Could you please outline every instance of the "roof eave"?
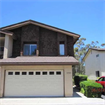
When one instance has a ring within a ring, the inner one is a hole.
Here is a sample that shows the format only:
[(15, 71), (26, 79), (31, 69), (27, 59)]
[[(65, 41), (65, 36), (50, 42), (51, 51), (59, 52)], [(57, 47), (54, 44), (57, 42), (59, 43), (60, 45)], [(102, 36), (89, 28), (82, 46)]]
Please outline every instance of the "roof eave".
[(0, 62), (0, 64), (1, 66), (6, 65), (28, 65), (26, 66), (33, 65), (78, 65), (80, 63), (78, 62)]
[[(48, 25), (38, 22), (32, 20), (28, 20), (26, 21), (25, 21), (11, 25), (7, 26), (1, 28), (1, 30), (9, 30), (20, 27), (24, 25), (31, 24), (37, 25), (41, 27), (45, 28), (58, 32), (71, 36), (76, 37), (77, 41), (80, 36), (79, 34), (76, 34), (65, 30), (61, 29)], [(75, 40), (74, 43), (76, 42)]]
[(0, 33), (7, 35), (13, 36), (12, 35), (14, 34), (11, 32), (7, 32), (0, 30)]

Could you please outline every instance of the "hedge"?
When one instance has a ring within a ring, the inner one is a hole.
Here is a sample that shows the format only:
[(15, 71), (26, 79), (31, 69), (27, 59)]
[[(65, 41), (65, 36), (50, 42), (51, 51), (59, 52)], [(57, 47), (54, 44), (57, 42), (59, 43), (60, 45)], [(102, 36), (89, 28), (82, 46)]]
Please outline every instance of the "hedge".
[(87, 75), (76, 75), (74, 78), (74, 82), (77, 87), (80, 87), (80, 82), (82, 81), (86, 81), (87, 79)]
[(81, 92), (86, 96), (89, 97), (96, 97), (100, 98), (101, 96), (102, 90), (103, 88), (101, 84), (94, 82), (88, 81), (84, 81), (80, 83)]

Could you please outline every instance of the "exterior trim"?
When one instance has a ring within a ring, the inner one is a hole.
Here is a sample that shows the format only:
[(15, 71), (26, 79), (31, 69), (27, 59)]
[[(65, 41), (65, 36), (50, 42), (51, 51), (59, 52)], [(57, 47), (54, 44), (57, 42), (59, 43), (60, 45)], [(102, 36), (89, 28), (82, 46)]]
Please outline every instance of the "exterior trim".
[(83, 59), (84, 62), (85, 60), (89, 54), (92, 50), (99, 51), (105, 51), (105, 49), (103, 48), (89, 48), (85, 55)]
[(31, 20), (26, 20), (28, 21), (25, 21), (18, 23), (7, 26), (1, 28), (1, 30), (9, 30), (17, 28), (23, 26), (23, 25), (32, 24), (45, 28), (50, 30), (62, 33), (67, 35), (75, 37), (74, 38), (74, 43), (79, 39), (80, 35), (75, 33), (71, 32), (58, 28), (48, 25), (35, 21)]
[(12, 36), (13, 34), (14, 33), (7, 31), (9, 32), (2, 30), (0, 30), (0, 33), (7, 35), (8, 35)]
[(78, 62), (0, 62), (0, 64), (1, 66), (6, 65), (28, 65), (26, 66), (33, 65), (78, 65), (80, 63)]

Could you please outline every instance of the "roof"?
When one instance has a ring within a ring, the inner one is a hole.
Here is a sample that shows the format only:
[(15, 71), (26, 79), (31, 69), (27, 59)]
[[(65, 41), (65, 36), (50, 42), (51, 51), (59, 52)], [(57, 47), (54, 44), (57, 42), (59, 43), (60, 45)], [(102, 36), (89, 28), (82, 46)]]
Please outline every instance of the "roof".
[(9, 30), (21, 27), (22, 26), (29, 24), (33, 24), (47, 29), (58, 32), (71, 36), (73, 36), (74, 40), (74, 43), (79, 39), (80, 35), (75, 33), (64, 30), (59, 28), (48, 25), (42, 23), (32, 20), (28, 20), (14, 24), (10, 25), (0, 28), (2, 30)]
[(83, 59), (84, 62), (86, 58), (87, 57), (91, 50), (100, 51), (105, 51), (105, 48), (89, 48)]
[(5, 34), (12, 36), (13, 34), (13, 33), (9, 31), (3, 30), (0, 29), (0, 33)]
[(105, 51), (105, 48), (89, 48), (92, 50), (101, 51)]
[(23, 57), (9, 58), (0, 60), (0, 65), (47, 65), (45, 64), (52, 65), (76, 65), (80, 63), (75, 59), (75, 58), (71, 56), (65, 57), (59, 57), (61, 56), (57, 57), (49, 57), (45, 56), (41, 57), (37, 56), (30, 56), (32, 57), (26, 56), (28, 57)]

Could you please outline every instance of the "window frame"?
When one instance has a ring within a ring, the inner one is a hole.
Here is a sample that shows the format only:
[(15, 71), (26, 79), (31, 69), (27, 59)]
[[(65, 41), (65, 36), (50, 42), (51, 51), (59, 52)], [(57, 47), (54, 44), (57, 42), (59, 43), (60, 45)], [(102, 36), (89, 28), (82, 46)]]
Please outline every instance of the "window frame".
[[(65, 41), (59, 41), (59, 55), (61, 56), (65, 56)], [(60, 45), (64, 45), (64, 52), (63, 50), (64, 54), (60, 54), (60, 49), (61, 51)]]
[[(35, 55), (30, 54), (32, 53), (32, 52), (31, 48), (32, 50), (32, 46), (36, 46), (36, 51), (37, 49), (37, 43), (24, 43), (23, 47), (23, 55), (26, 56), (36, 56), (37, 55), (37, 51)], [(24, 54), (25, 52), (25, 45), (29, 45), (29, 54), (27, 55)]]

